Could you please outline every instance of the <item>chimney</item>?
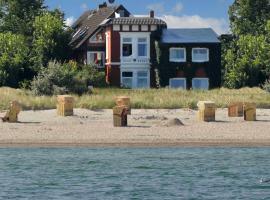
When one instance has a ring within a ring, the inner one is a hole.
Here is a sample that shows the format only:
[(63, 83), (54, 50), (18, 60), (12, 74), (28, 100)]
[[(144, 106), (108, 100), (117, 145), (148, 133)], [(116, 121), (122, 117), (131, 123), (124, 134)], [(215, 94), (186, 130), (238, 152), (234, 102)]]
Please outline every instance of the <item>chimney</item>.
[(107, 6), (107, 3), (105, 1), (104, 3), (99, 5), (99, 9), (104, 8), (108, 7)]
[(150, 18), (154, 18), (155, 16), (154, 10), (151, 10), (150, 13)]

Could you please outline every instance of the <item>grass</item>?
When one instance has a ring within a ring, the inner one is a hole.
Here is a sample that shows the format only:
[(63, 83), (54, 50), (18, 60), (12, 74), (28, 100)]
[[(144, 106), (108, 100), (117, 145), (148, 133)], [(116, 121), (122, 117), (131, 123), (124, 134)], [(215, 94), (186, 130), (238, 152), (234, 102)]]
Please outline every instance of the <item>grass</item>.
[[(93, 95), (88, 95), (78, 96), (74, 95), (76, 103), (75, 107), (79, 108), (96, 109), (110, 109), (115, 105), (114, 100), (115, 97), (124, 95), (131, 97), (132, 104), (132, 108), (157, 109), (189, 108), (196, 108), (197, 102), (201, 100), (210, 100), (215, 102), (218, 107), (226, 107), (228, 103), (238, 101), (249, 102), (253, 102), (257, 104), (258, 108), (270, 108), (270, 94), (259, 88), (245, 88), (237, 90), (233, 90), (223, 88), (207, 91), (188, 91), (165, 89), (134, 90), (116, 89), (95, 89)], [(38, 97), (31, 94), (31, 91), (27, 91), (18, 89), (14, 89), (2, 87), (0, 90), (0, 110), (5, 110), (8, 108), (10, 100), (15, 100), (19, 101), (25, 110), (33, 110), (52, 109), (56, 108), (56, 96), (44, 96)]]

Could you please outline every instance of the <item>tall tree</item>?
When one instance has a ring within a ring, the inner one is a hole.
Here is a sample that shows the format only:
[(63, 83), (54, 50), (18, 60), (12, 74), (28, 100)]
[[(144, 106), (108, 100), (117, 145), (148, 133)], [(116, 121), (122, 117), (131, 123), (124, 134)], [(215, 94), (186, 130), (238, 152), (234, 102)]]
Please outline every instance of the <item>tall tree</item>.
[(40, 14), (45, 7), (44, 6), (44, 0), (0, 0), (0, 31), (3, 32), (10, 32), (18, 34), (31, 36), (33, 32), (33, 23), (36, 16), (40, 15)]
[(35, 18), (33, 27), (34, 27), (33, 51), (33, 59), (32, 59), (37, 67), (46, 66), (50, 60), (54, 59), (59, 61), (63, 61), (69, 57), (69, 46), (68, 44), (70, 40), (70, 33), (69, 29), (65, 26), (64, 19), (64, 15), (58, 9), (53, 11), (47, 11), (43, 13)]
[(229, 14), (230, 18), (232, 32), (236, 35), (249, 34), (256, 35), (265, 33), (265, 26), (267, 22), (270, 18), (270, 1), (268, 0), (235, 0), (235, 1), (232, 5), (229, 10)]

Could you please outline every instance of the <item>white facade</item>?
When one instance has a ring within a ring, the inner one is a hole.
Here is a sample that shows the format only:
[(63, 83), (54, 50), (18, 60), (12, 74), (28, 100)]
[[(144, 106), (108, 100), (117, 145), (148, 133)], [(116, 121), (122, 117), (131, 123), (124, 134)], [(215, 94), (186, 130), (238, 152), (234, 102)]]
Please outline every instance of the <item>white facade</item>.
[(142, 33), (142, 32), (137, 33), (127, 32), (121, 32), (120, 35), (121, 39), (120, 50), (121, 55), (120, 60), (121, 84), (123, 87), (134, 88), (150, 88), (150, 32), (146, 32)]

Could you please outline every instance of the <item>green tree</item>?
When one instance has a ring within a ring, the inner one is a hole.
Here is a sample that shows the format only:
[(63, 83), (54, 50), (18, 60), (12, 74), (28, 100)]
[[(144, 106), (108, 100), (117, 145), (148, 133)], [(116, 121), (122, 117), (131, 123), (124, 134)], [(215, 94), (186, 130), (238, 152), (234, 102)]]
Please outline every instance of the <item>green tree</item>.
[(31, 36), (33, 31), (33, 24), (35, 17), (39, 15), (43, 10), (45, 8), (43, 2), (44, 4), (44, 0), (0, 0), (0, 28), (1, 32), (10, 32), (27, 36)]
[(270, 18), (270, 4), (269, 0), (235, 0), (229, 10), (229, 13), (231, 25), (231, 29), (233, 33), (237, 36), (244, 34), (249, 34), (256, 35), (265, 33), (265, 27), (266, 23)]
[(13, 33), (8, 32), (6, 33), (0, 33), (0, 86), (10, 86), (17, 87), (18, 85), (19, 80), (20, 82), (22, 76), (21, 76), (24, 72), (25, 67), (26, 69), (26, 61), (25, 61), (27, 58), (29, 53), (29, 49), (26, 44), (26, 40), (24, 36), (20, 35), (13, 34)]
[(70, 32), (65, 25), (64, 20), (64, 15), (58, 10), (56, 10), (51, 12), (47, 11), (40, 15), (35, 18), (34, 25), (33, 53), (32, 61), (35, 63), (35, 66), (46, 66), (49, 60), (54, 60), (63, 61), (69, 57), (69, 46), (68, 44), (70, 40)]

